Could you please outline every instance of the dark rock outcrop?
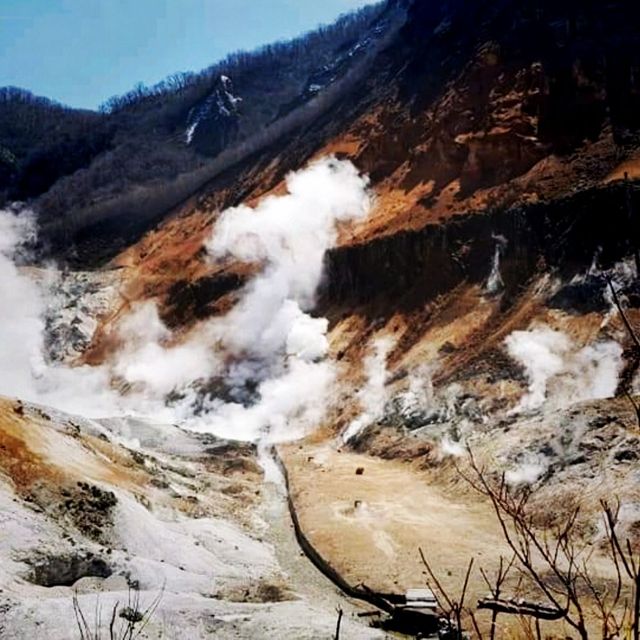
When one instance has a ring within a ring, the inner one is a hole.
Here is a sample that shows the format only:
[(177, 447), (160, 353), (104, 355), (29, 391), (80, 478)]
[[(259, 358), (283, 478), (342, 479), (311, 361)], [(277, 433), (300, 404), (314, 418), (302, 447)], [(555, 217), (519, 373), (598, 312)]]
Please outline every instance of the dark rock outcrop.
[[(326, 257), (326, 283), (322, 298), (322, 305), (356, 305), (384, 298), (391, 314), (400, 306), (409, 311), (464, 282), (479, 283), (486, 281), (491, 270), (497, 235), (507, 239), (501, 255), (500, 269), (506, 296), (512, 295), (536, 273), (551, 269), (566, 278), (586, 273), (597, 254), (602, 268), (610, 267), (617, 261), (634, 253), (638, 246), (640, 215), (640, 187), (632, 188), (632, 211), (639, 212), (630, 221), (626, 185), (612, 185), (608, 187), (578, 193), (559, 200), (453, 218), (447, 224), (429, 225), (418, 231), (401, 232), (364, 243), (331, 250)], [(607, 211), (607, 225), (602, 224), (603, 211)]]

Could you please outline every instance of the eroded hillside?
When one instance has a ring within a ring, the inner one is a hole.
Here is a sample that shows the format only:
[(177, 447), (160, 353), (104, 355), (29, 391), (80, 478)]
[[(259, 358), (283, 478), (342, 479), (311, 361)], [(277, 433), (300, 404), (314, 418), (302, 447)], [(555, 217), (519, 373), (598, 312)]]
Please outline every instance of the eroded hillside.
[[(640, 430), (637, 411), (640, 313), (638, 226), (640, 211), (638, 7), (622, 0), (609, 3), (606, 13), (579, 2), (428, 3), (416, 1), (390, 2), (386, 9), (404, 17), (373, 50), (322, 107), (214, 177), (101, 269), (85, 277), (99, 289), (112, 288), (108, 300), (84, 305), (86, 282), (61, 306), (48, 349), (54, 360), (84, 364), (105, 376), (122, 412), (151, 408), (192, 430), (276, 444), (288, 475), (292, 509), (317, 552), (351, 584), (363, 583), (382, 592), (401, 593), (424, 582), (417, 548), (421, 546), (449, 589), (459, 589), (470, 556), (489, 571), (509, 552), (490, 506), (459, 475), (469, 473), (467, 446), (491, 478), (531, 492), (531, 518), (541, 530), (564, 521), (580, 506), (579, 530), (600, 584), (611, 588), (616, 578), (604, 549), (600, 500), (620, 500), (620, 532), (636, 546), (640, 519), (637, 470)], [(256, 469), (243, 469), (241, 486), (224, 503), (250, 519), (258, 501), (244, 490), (260, 483)], [(97, 226), (79, 243), (81, 256), (115, 253), (121, 242)], [(56, 347), (75, 326), (82, 330), (73, 354)], [(468, 583), (472, 601), (487, 591), (480, 572)], [(235, 466), (237, 444), (220, 454)], [(591, 601), (587, 624), (599, 624)], [(519, 633), (506, 621), (501, 633)], [(540, 599), (533, 588), (524, 595)]]
[[(253, 446), (230, 443), (143, 421), (111, 420), (100, 423), (3, 398), (0, 402), (0, 499), (3, 511), (0, 582), (2, 614), (0, 636), (8, 638), (43, 637), (65, 639), (79, 636), (73, 601), (74, 595), (92, 633), (108, 629), (112, 608), (118, 603), (120, 613), (140, 597), (139, 614), (154, 604), (153, 614), (145, 625), (145, 637), (262, 637), (332, 638), (335, 625), (334, 604), (338, 600), (322, 577), (308, 569), (305, 561), (296, 561), (297, 551), (282, 501), (273, 486), (264, 486)], [(349, 619), (359, 608), (349, 608), (344, 629), (353, 638), (385, 637)], [(122, 615), (114, 625), (122, 633)]]
[[(607, 278), (611, 279), (633, 328), (638, 326), (636, 270), (638, 203), (637, 124), (632, 106), (638, 101), (635, 7), (620, 1), (601, 19), (579, 4), (483, 8), (443, 4), (440, 12), (413, 2), (401, 38), (378, 58), (378, 67), (333, 114), (220, 179), (115, 261), (140, 291), (158, 300), (166, 323), (187, 329), (201, 317), (224, 312), (246, 281), (245, 266), (211, 263), (200, 250), (202, 239), (214, 233), (218, 211), (241, 200), (255, 205), (270, 194), (283, 194), (282, 174), (303, 162), (335, 153), (370, 175), (377, 202), (366, 221), (341, 227), (339, 245), (329, 251), (315, 313), (330, 318), (330, 354), (340, 365), (341, 395), (309, 442), (282, 453), (291, 465), (295, 500), (318, 548), (356, 583), (365, 578), (381, 590), (411, 588), (419, 571), (416, 545), (452, 541), (448, 509), (459, 501), (475, 501), (452, 465), (468, 443), (495, 473), (507, 472), (515, 483), (531, 483), (539, 494), (534, 504), (541, 522), (554, 522), (583, 502), (585, 524), (597, 521), (599, 500), (618, 495), (625, 505), (624, 529), (634, 540), (636, 531), (638, 427), (634, 409), (623, 393), (636, 393), (637, 351), (613, 301)], [(401, 482), (411, 506), (424, 499), (425, 483), (434, 483), (447, 497), (440, 506), (423, 506), (443, 511), (440, 522), (407, 521), (386, 478), (395, 462), (378, 478), (378, 462), (365, 462), (368, 456), (406, 462), (416, 484)], [(484, 552), (467, 548), (468, 533), (481, 519), (461, 525), (456, 557), (435, 557), (437, 567), (457, 584), (469, 556)], [(367, 405), (367, 359), (382, 343), (380, 399)], [(563, 361), (549, 372), (518, 349), (518, 339), (531, 341), (544, 357)], [(388, 560), (395, 569), (360, 557), (363, 543)], [(360, 463), (374, 483), (360, 490), (355, 472)], [(340, 435), (363, 415), (355, 438), (344, 444)], [(338, 492), (317, 491), (321, 474)], [(484, 587), (479, 575), (472, 589), (480, 596)], [(357, 451), (356, 458), (341, 458), (343, 448)]]

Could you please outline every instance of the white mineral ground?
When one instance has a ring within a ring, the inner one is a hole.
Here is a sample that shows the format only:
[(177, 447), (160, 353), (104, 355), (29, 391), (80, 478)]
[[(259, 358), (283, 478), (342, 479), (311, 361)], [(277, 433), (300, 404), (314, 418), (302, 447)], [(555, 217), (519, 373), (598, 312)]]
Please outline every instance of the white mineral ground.
[[(143, 607), (161, 593), (160, 605), (144, 633), (147, 638), (257, 638), (334, 638), (337, 606), (345, 610), (343, 629), (346, 638), (381, 638), (385, 635), (360, 623), (354, 616), (364, 606), (348, 600), (299, 552), (282, 489), (271, 483), (264, 484), (254, 457), (230, 450), (216, 457), (214, 439), (201, 439), (174, 427), (114, 420), (101, 424), (0, 398), (0, 455), (6, 474), (0, 478), (0, 580), (0, 638), (65, 640), (77, 636), (72, 605), (73, 592), (78, 592), (79, 602), (93, 629), (96, 606), (100, 606), (104, 632), (116, 600), (126, 606), (128, 595), (127, 576), (139, 583)], [(81, 577), (89, 553), (105, 562), (113, 574), (107, 578)], [(86, 494), (78, 482), (116, 496), (113, 509)], [(134, 431), (138, 442), (132, 450), (120, 443), (128, 440), (113, 433)], [(42, 586), (33, 582), (60, 581), (67, 577), (69, 586)]]

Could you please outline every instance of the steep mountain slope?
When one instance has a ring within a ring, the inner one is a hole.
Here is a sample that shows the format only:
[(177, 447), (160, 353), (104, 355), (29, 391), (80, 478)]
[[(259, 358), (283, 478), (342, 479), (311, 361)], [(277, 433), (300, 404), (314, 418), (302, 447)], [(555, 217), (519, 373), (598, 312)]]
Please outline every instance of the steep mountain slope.
[[(627, 506), (623, 530), (633, 537), (637, 526), (637, 475), (629, 461), (638, 456), (633, 407), (624, 400), (602, 398), (637, 389), (638, 355), (608, 291), (606, 276), (611, 276), (633, 327), (640, 326), (637, 297), (638, 212), (640, 207), (638, 139), (639, 16), (634, 2), (611, 2), (606, 15), (583, 3), (405, 3), (407, 24), (333, 110), (220, 176), (116, 260), (133, 294), (158, 299), (166, 323), (186, 330), (201, 318), (225, 312), (246, 280), (241, 265), (208, 260), (202, 249), (223, 208), (283, 192), (282, 176), (309, 160), (333, 153), (369, 173), (378, 200), (368, 220), (341, 228), (339, 246), (326, 255), (325, 280), (315, 312), (329, 318), (331, 353), (341, 367), (341, 396), (306, 447), (298, 443), (284, 459), (293, 469), (300, 513), (320, 551), (355, 581), (363, 579), (358, 537), (350, 548), (334, 541), (369, 527), (366, 513), (346, 513), (344, 501), (313, 498), (318, 474), (341, 467), (340, 438), (359, 415), (369, 416), (350, 445), (363, 454), (405, 460), (422, 473), (426, 469), (456, 504), (461, 487), (450, 459), (470, 443), (490, 468), (537, 487), (536, 517), (545, 522), (562, 517), (586, 496), (585, 527), (592, 527), (598, 500), (616, 494)], [(405, 552), (409, 524), (386, 505), (383, 488), (377, 497), (367, 494), (378, 524), (389, 534), (380, 547)], [(367, 387), (367, 359), (380, 339), (391, 342), (382, 360), (381, 408), (367, 415), (362, 393)], [(442, 574), (453, 569), (452, 588), (465, 568), (466, 530), (446, 540), (459, 548), (459, 564), (437, 557), (434, 564)], [(517, 356), (520, 338), (553, 361), (561, 351), (562, 367), (541, 377), (528, 353)], [(410, 554), (398, 566), (397, 589), (411, 588), (415, 568)], [(369, 567), (368, 579), (384, 590), (390, 588), (388, 570)], [(300, 464), (318, 455), (318, 441), (330, 442), (317, 465)], [(482, 596), (485, 586), (479, 575), (472, 579), (471, 592)], [(415, 385), (427, 395), (412, 405)], [(604, 366), (613, 372), (599, 388)]]
[[(640, 98), (640, 9), (628, 0), (611, 0), (604, 11), (592, 3), (502, 0), (498, 3), (391, 0), (364, 37), (369, 49), (356, 63), (310, 74), (301, 94), (306, 103), (286, 102), (275, 125), (242, 149), (231, 147), (180, 186), (183, 201), (164, 195), (162, 182), (149, 206), (132, 207), (141, 216), (127, 226), (107, 208), (72, 231), (70, 247), (57, 253), (87, 267), (112, 259), (87, 280), (107, 283), (118, 291), (97, 314), (84, 293), (65, 303), (57, 334), (66, 335), (65, 323), (85, 329), (83, 314), (94, 317), (96, 331), (83, 339), (75, 364), (117, 366), (123, 322), (151, 302), (158, 311), (141, 331), (161, 337), (135, 357), (150, 369), (163, 363), (141, 356), (195, 350), (200, 359), (185, 359), (197, 397), (196, 416), (205, 430), (226, 420), (243, 436), (245, 423), (262, 416), (258, 440), (290, 426), (295, 439), (304, 409), (313, 402), (317, 378), (290, 367), (302, 351), (311, 351), (308, 364), (334, 372), (330, 398), (323, 398), (307, 436), (278, 448), (291, 483), (291, 506), (317, 552), (352, 584), (364, 580), (375, 588), (400, 592), (421, 582), (415, 548), (425, 539), (433, 565), (451, 589), (457, 589), (471, 553), (491, 568), (497, 553), (506, 553), (486, 505), (459, 477), (468, 444), (492, 477), (533, 489), (532, 518), (541, 528), (565, 521), (582, 504), (579, 525), (600, 583), (610, 587), (614, 576), (602, 559), (598, 501), (616, 496), (621, 502), (620, 523), (623, 534), (636, 546), (640, 529), (639, 448), (637, 413), (640, 355), (629, 328), (640, 327), (639, 253), (640, 155), (638, 109)], [(333, 154), (369, 175), (374, 204), (351, 216), (332, 216), (336, 236), (308, 233), (307, 222), (321, 217), (343, 184), (318, 180), (318, 166), (348, 182), (350, 164), (317, 160)], [(229, 113), (211, 120), (232, 137), (237, 130), (233, 110), (241, 91), (221, 78), (211, 101)], [(233, 396), (235, 380), (201, 379), (192, 368), (219, 348), (224, 372), (241, 380), (242, 394)], [(276, 365), (261, 356), (278, 337), (279, 319), (303, 315), (304, 329), (280, 345)], [(321, 282), (308, 297), (306, 268), (317, 256), (326, 245)], [(112, 377), (110, 385), (135, 400), (139, 381)], [(207, 100), (185, 122), (206, 134)], [(481, 575), (474, 571), (468, 589), (474, 599), (487, 591)], [(221, 252), (237, 231), (229, 219), (242, 218), (239, 246)], [(263, 330), (253, 343), (254, 326), (240, 314), (250, 307)], [(172, 391), (164, 396), (163, 409), (188, 396)], [(551, 637), (568, 634), (550, 624), (542, 630)], [(285, 214), (267, 222), (279, 202)], [(293, 376), (269, 378), (273, 368)], [(282, 418), (281, 407), (293, 406), (292, 415)], [(319, 343), (310, 326), (322, 328)], [(225, 351), (225, 339), (240, 346)], [(58, 231), (44, 226), (51, 240)]]
[[(534, 278), (553, 268), (565, 281), (588, 270), (596, 255), (603, 269), (636, 252), (638, 192), (633, 180), (637, 170), (637, 127), (630, 112), (620, 107), (638, 100), (636, 5), (616, 2), (604, 23), (582, 5), (498, 6), (487, 9), (443, 3), (435, 7), (409, 2), (406, 26), (376, 59), (371, 69), (330, 112), (226, 172), (185, 204), (171, 218), (122, 255), (115, 264), (127, 266), (132, 293), (160, 299), (164, 319), (173, 327), (227, 307), (228, 296), (245, 282), (242, 267), (208, 262), (201, 250), (220, 209), (243, 201), (256, 202), (267, 192), (279, 193), (283, 174), (312, 158), (335, 152), (370, 173), (378, 202), (367, 222), (342, 231), (340, 245), (326, 257), (327, 276), (319, 307), (332, 318), (356, 311), (370, 319), (393, 316), (397, 311), (425, 314), (424, 307), (461, 285), (481, 285), (488, 276), (499, 248), (502, 294), (501, 313), (514, 303)], [(603, 211), (607, 212), (609, 225), (598, 224)]]
[[(182, 269), (206, 271), (208, 267), (198, 259), (197, 237), (185, 229), (206, 233), (218, 210), (278, 189), (284, 174), (312, 158), (331, 153), (349, 159), (370, 176), (379, 202), (367, 222), (342, 233), (341, 247), (328, 256), (328, 301), (353, 296), (355, 301), (408, 293), (397, 289), (398, 280), (428, 288), (409, 298), (417, 303), (467, 277), (482, 279), (495, 251), (492, 235), (505, 234), (520, 219), (523, 237), (505, 245), (502, 259), (509, 270), (513, 251), (519, 255), (514, 270), (523, 268), (523, 240), (537, 245), (526, 259), (525, 273), (534, 267), (540, 255), (566, 269), (589, 265), (599, 245), (605, 249), (602, 257), (608, 264), (630, 250), (629, 236), (612, 225), (603, 230), (593, 223), (604, 206), (624, 224), (636, 198), (633, 183), (619, 184), (626, 173), (632, 180), (638, 173), (636, 111), (625, 107), (639, 101), (636, 6), (625, 2), (614, 3), (605, 23), (581, 5), (497, 5), (489, 9), (446, 2), (434, 5), (408, 2), (409, 17), (405, 27), (331, 111), (228, 170), (177, 211), (176, 215), (127, 254), (126, 260), (154, 270), (163, 262), (156, 295), (181, 278)], [(430, 290), (428, 273), (435, 269), (440, 275)], [(576, 235), (570, 242), (559, 234), (564, 227)], [(490, 214), (474, 222), (473, 213)], [(562, 240), (554, 249), (549, 238)], [(572, 215), (582, 221), (576, 228)]]

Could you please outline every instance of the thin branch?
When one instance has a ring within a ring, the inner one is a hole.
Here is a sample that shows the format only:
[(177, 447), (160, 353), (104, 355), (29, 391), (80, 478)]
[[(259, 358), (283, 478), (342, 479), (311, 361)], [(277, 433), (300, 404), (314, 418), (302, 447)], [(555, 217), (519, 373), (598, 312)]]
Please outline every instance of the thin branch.
[(635, 345), (640, 351), (640, 340), (636, 334), (622, 306), (617, 292), (610, 277), (607, 274), (606, 279), (608, 284), (615, 304), (619, 312), (628, 333)]
[(340, 638), (340, 631), (343, 614), (343, 609), (339, 607), (338, 606), (336, 610), (338, 615), (335, 636), (335, 640), (339, 640)]

